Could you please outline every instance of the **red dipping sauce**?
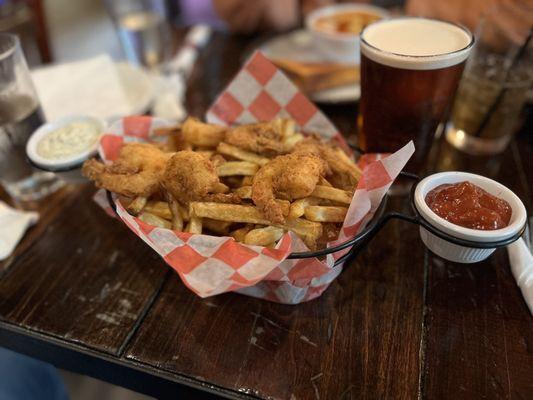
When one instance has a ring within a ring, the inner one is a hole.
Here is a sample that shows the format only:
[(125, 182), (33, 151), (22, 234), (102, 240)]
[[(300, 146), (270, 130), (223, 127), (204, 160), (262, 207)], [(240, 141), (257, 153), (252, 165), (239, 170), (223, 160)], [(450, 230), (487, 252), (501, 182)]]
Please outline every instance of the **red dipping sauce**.
[(512, 210), (508, 202), (492, 195), (481, 188), (467, 181), (451, 184), (443, 184), (436, 187), (429, 192), (425, 197), (425, 201), (432, 211), (441, 217), (454, 224), (471, 229), (484, 230), (494, 230), (503, 228), (508, 226), (511, 216)]

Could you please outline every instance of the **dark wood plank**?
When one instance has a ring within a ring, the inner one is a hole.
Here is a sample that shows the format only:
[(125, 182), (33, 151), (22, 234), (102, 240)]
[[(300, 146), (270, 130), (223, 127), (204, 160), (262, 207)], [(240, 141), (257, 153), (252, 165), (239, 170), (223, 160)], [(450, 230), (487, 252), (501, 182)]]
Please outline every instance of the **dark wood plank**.
[[(319, 299), (296, 306), (286, 306), (233, 294), (229, 294), (201, 300), (187, 290), (175, 275), (168, 281), (126, 352), (127, 358), (176, 374), (263, 398), (292, 399), (393, 398), (414, 398), (418, 391), (419, 349), (422, 320), (422, 266), (423, 250), (419, 243), (416, 228), (400, 222), (394, 222), (378, 235), (366, 250), (360, 254), (341, 276)], [(417, 245), (413, 247), (396, 246), (400, 238)]]
[[(11, 255), (0, 263), (0, 278), (8, 269), (13, 263), (16, 258), (27, 250), (43, 233), (49, 223), (75, 198), (74, 194), (78, 189), (76, 186), (66, 185), (55, 193), (35, 204), (30, 208), (38, 212), (40, 216), (38, 223), (32, 227), (30, 227)], [(14, 205), (5, 192), (1, 191), (0, 198), (12, 206)]]
[[(427, 324), (423, 394), (430, 399), (446, 398), (463, 399), (479, 398), (490, 399), (520, 399), (533, 398), (533, 383), (531, 379), (533, 372), (533, 320), (510, 271), (505, 249), (499, 249), (488, 259), (479, 264), (465, 265), (447, 262), (434, 255), (429, 255), (427, 299)], [(482, 173), (495, 179), (512, 189), (531, 211), (531, 177), (533, 150), (531, 135), (525, 133), (532, 125), (526, 125), (524, 130), (503, 154), (495, 157), (479, 158), (464, 155), (449, 149), (445, 161), (451, 169), (458, 169)]]
[(11, 324), (52, 335), (110, 353), (117, 354), (150, 303), (161, 284), (168, 269), (162, 260), (147, 246), (130, 232), (122, 223), (107, 216), (92, 200), (93, 187), (87, 186), (79, 188), (79, 195), (52, 220), (48, 224), (37, 241), (15, 260), (8, 272), (0, 281), (0, 319)]
[(430, 255), (429, 270), (428, 305), (425, 383), (424, 393), (428, 399), (452, 398), (457, 399), (527, 399), (533, 397), (533, 383), (531, 379), (533, 367), (533, 321), (508, 268), (507, 256), (504, 250), (498, 250), (490, 259), (475, 265), (450, 264), (435, 256)]

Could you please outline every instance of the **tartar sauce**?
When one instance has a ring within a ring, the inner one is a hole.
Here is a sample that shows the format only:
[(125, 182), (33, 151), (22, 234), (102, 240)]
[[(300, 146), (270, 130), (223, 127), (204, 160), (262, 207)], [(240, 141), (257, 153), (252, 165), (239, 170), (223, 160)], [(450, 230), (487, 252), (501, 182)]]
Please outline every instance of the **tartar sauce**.
[(37, 154), (42, 157), (48, 159), (64, 159), (86, 151), (94, 145), (100, 136), (100, 130), (96, 125), (89, 122), (71, 122), (65, 126), (51, 132), (40, 140), (37, 146)]

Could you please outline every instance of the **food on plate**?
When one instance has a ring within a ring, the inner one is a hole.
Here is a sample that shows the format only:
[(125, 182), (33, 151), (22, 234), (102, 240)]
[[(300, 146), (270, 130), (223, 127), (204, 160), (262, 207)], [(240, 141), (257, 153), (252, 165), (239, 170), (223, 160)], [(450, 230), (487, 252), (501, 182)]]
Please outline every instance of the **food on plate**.
[[(114, 162), (108, 166), (93, 159), (84, 164), (83, 173), (98, 186), (120, 195), (119, 200), (128, 212), (148, 224), (161, 228), (193, 233), (229, 236), (242, 243), (273, 248), (286, 231), (292, 231), (311, 249), (322, 247), (337, 237), (361, 173), (353, 161), (338, 147), (315, 136), (308, 138), (296, 130), (294, 120), (278, 119), (271, 122), (228, 127), (208, 124), (189, 117), (181, 126), (156, 129), (156, 142), (125, 144)], [(167, 136), (166, 142), (160, 143), (161, 136)]]
[(163, 178), (161, 181), (163, 187), (178, 201), (186, 205), (191, 201), (196, 201), (239, 202), (240, 200), (238, 196), (232, 193), (228, 194), (229, 188), (220, 181), (217, 171), (213, 163), (205, 156), (190, 150), (184, 150), (175, 153), (170, 157), (164, 168)]
[(184, 123), (181, 128), (183, 135), (183, 140), (193, 146), (214, 147), (223, 140), (227, 128), (217, 125), (204, 123), (195, 118), (188, 118)]
[(225, 136), (225, 142), (248, 151), (261, 154), (268, 156), (272, 156), (285, 153), (294, 145), (293, 140), (303, 137), (295, 132), (295, 125), (294, 121), (287, 119), (279, 119), (272, 122), (264, 122), (253, 124), (239, 126), (229, 129)]
[(284, 217), (281, 209), (274, 199), (278, 198), (285, 199), (291, 201), (304, 198), (310, 196), (316, 187), (320, 177), (325, 176), (328, 171), (328, 165), (319, 155), (311, 153), (294, 153), (276, 157), (272, 160), (260, 168), (253, 178), (252, 187), (252, 200), (265, 215), (269, 220), (275, 223), (284, 223)]
[(82, 153), (94, 147), (100, 137), (101, 131), (100, 127), (93, 123), (86, 121), (74, 121), (52, 131), (43, 137), (37, 144), (36, 151), (39, 156), (50, 160), (65, 159)]
[(332, 173), (328, 178), (330, 182), (341, 189), (350, 190), (356, 185), (361, 175), (361, 171), (346, 154), (343, 150), (325, 143), (318, 137), (315, 136), (303, 139), (295, 145), (292, 151), (294, 153), (313, 153), (318, 155), (327, 162), (328, 166)]
[(306, 93), (311, 94), (324, 90), (359, 83), (360, 79), (360, 71), (359, 66), (348, 65), (330, 62), (324, 63), (310, 63), (286, 59), (274, 59), (273, 62), (287, 74), (296, 85)]
[(471, 229), (484, 230), (494, 230), (503, 228), (509, 225), (512, 213), (512, 209), (508, 202), (489, 193), (471, 182), (464, 181), (456, 183), (440, 185), (429, 191), (425, 198), (426, 203), (430, 208), (434, 212), (439, 216), (454, 224)]
[(123, 146), (117, 159), (110, 165), (106, 165), (93, 159), (89, 159), (83, 164), (82, 172), (86, 177), (95, 182), (96, 186), (104, 188), (115, 193), (131, 197), (148, 197), (160, 189), (160, 182), (167, 162), (172, 154), (164, 152), (154, 145), (142, 143), (131, 143)]
[(330, 15), (326, 15), (316, 20), (315, 25), (316, 29), (327, 33), (336, 34), (340, 33), (343, 34), (352, 34), (357, 35), (368, 25), (382, 18), (380, 16), (372, 13), (361, 11), (340, 11)]

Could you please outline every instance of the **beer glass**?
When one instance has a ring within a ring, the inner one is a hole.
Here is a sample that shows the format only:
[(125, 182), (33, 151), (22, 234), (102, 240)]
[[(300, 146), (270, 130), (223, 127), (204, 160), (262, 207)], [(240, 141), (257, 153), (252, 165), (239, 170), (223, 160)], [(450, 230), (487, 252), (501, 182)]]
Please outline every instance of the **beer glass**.
[(43, 197), (56, 190), (61, 184), (53, 174), (48, 172), (36, 172), (27, 161), (25, 147), (30, 136), (43, 122), (43, 116), (35, 90), (23, 55), (18, 37), (12, 34), (0, 33), (0, 182), (12, 198), (17, 201), (32, 201)]
[(363, 150), (371, 152), (394, 152), (412, 139), (417, 150), (405, 168), (411, 172), (420, 173), (423, 169), (438, 126), (443, 122), (457, 87), (467, 57), (474, 42), (473, 35), (465, 28), (451, 23), (427, 18), (404, 17), (379, 21), (367, 26), (361, 33), (361, 99), (358, 120), (359, 131), (358, 135), (359, 145)]

